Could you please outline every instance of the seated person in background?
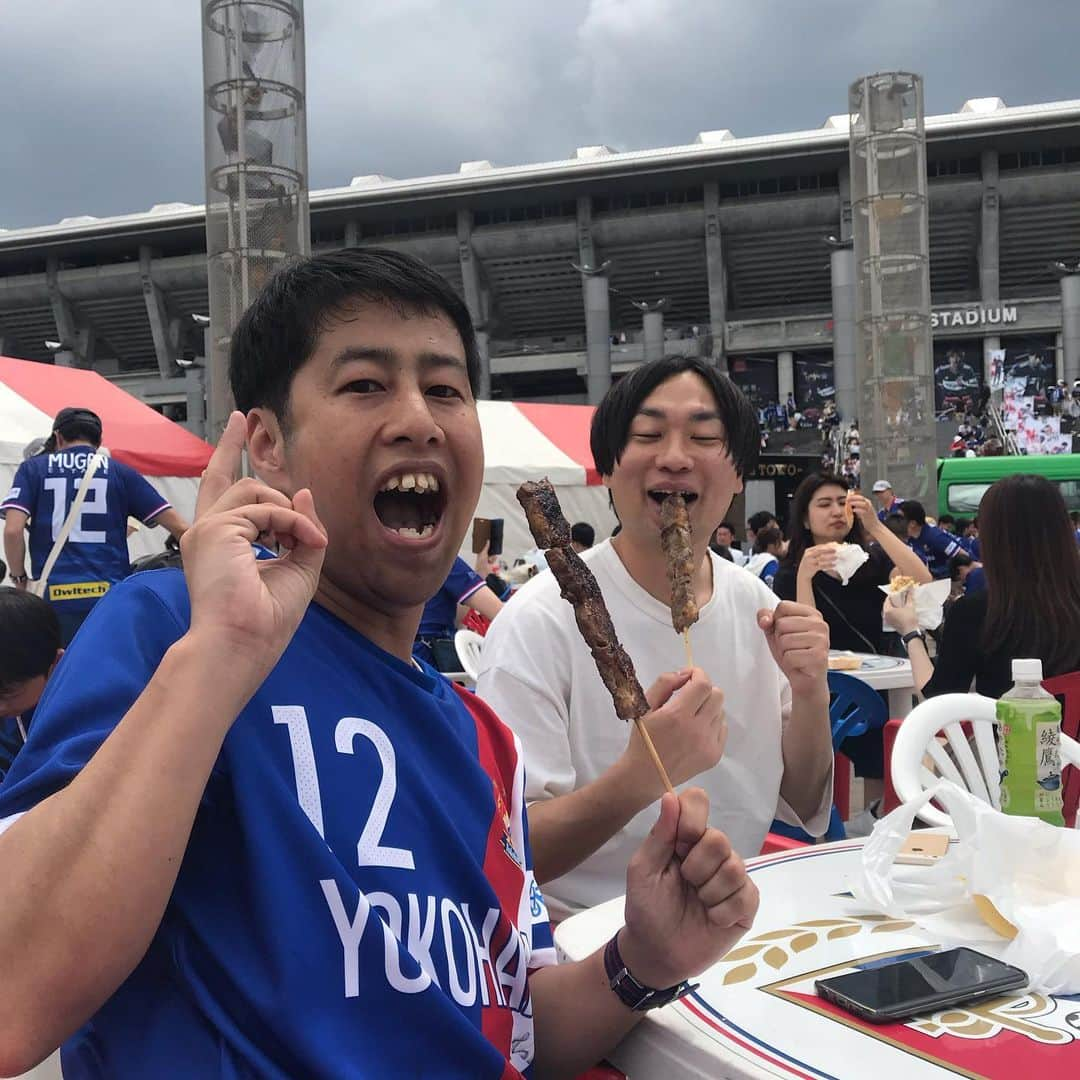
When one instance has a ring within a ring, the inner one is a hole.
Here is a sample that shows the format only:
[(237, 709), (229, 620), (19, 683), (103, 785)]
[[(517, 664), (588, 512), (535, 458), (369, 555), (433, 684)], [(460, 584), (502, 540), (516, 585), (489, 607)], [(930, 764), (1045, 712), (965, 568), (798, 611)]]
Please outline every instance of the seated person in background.
[(948, 535), (955, 539), (959, 539), (956, 526), (956, 518), (950, 514), (942, 514), (938, 516), (937, 523), (938, 527)]
[(899, 511), (893, 512), (887, 514), (884, 520), (884, 524), (889, 531), (907, 545), (908, 531), (908, 525), (907, 520)]
[(497, 615), (503, 606), (500, 598), (485, 581), (459, 556), (455, 560), (449, 575), (437, 594), (425, 604), (413, 650), (414, 655), (432, 665), (439, 671), (458, 672), (462, 670), (453, 642), (457, 626), (459, 605), (476, 611), (489, 622)]
[(728, 553), (727, 557), (737, 565), (744, 565), (746, 558), (743, 552), (739, 549), (732, 523), (724, 521), (714, 530), (713, 547), (719, 554), (721, 549)]
[(591, 525), (586, 522), (577, 522), (571, 526), (571, 539), (573, 549), (579, 554), (591, 548), (595, 541), (595, 531)]
[(952, 585), (948, 604), (971, 592), (975, 592), (985, 587), (985, 583), (981, 564), (972, 559), (966, 551), (961, 550), (955, 553), (949, 560), (949, 575)]
[(904, 501), (898, 509), (907, 522), (908, 544), (929, 567), (932, 575), (936, 580), (948, 577), (948, 559), (963, 548), (959, 539), (941, 528), (929, 523), (924, 508), (920, 502), (910, 499)]
[(755, 513), (748, 518), (746, 526), (747, 543), (753, 545), (756, 539), (757, 533), (769, 526), (779, 527), (779, 522), (771, 512), (763, 510)]
[[(520, 752), (511, 733), (474, 694), (457, 690), (410, 655), (423, 604), (444, 582), (471, 520), (483, 481), (483, 450), (474, 392), (480, 362), (468, 310), (447, 281), (407, 254), (365, 247), (288, 261), (239, 320), (229, 356), (234, 412), (202, 479), (196, 522), (184, 537), (184, 568), (138, 575), (109, 590), (51, 680), (28, 740), (0, 791), (0, 1075), (26, 1072), (64, 1040), (63, 1075), (128, 1080), (172, 1076), (207, 1078), (412, 1077), (502, 1080), (579, 1074), (611, 1049), (641, 1018), (631, 980), (609, 981), (604, 958), (642, 985), (678, 994), (682, 981), (725, 954), (752, 923), (757, 892), (725, 836), (709, 827), (701, 791), (664, 796), (656, 823), (624, 871), (625, 924), (608, 945), (580, 962), (555, 964), (546, 909), (532, 874)], [(438, 499), (388, 493), (385, 483), (422, 465), (440, 476)], [(286, 554), (258, 560), (251, 541), (271, 531)], [(256, 476), (234, 483), (245, 444)], [(419, 517), (436, 525), (426, 537), (401, 523)]]
[[(773, 582), (776, 595), (818, 609), (829, 627), (832, 648), (863, 653), (885, 653), (888, 646), (881, 622), (881, 585), (887, 585), (894, 573), (904, 574), (923, 584), (933, 579), (919, 557), (878, 518), (870, 501), (856, 491), (849, 491), (838, 477), (827, 473), (807, 475), (797, 488), (791, 504), (788, 528), (791, 543)], [(841, 747), (853, 763), (856, 774), (864, 779), (867, 806), (877, 802), (883, 793), (883, 743), (880, 729), (846, 739)], [(870, 556), (844, 586), (834, 570), (838, 543), (859, 544)]]
[[(819, 836), (827, 826), (831, 801), (826, 628), (818, 613), (794, 603), (779, 604), (763, 583), (710, 551), (708, 542), (757, 457), (757, 433), (752, 409), (734, 383), (698, 358), (669, 357), (636, 367), (607, 392), (592, 418), (591, 450), (622, 526), (619, 535), (582, 555), (598, 582), (619, 639), (631, 658), (652, 710), (645, 723), (675, 785), (694, 779), (710, 795), (711, 821), (728, 833), (736, 852), (756, 855), (775, 816)], [(545, 571), (524, 586), (493, 624), (485, 642), (477, 691), (519, 736), (528, 762), (526, 795), (537, 876), (558, 918), (619, 895), (625, 861), (649, 830), (663, 788), (636, 728), (620, 721), (553, 574)], [(685, 492), (693, 535), (694, 589), (701, 616), (689, 631), (697, 667), (687, 668), (683, 639), (672, 629), (670, 581), (660, 539), (660, 503), (665, 492)]]
[(997, 699), (1012, 686), (1011, 661), (1016, 658), (1041, 658), (1045, 678), (1080, 669), (1080, 555), (1058, 486), (1042, 477), (1020, 474), (997, 481), (987, 491), (980, 504), (980, 528), (986, 589), (960, 597), (950, 609), (942, 627), (936, 664), (930, 659), (911, 603), (898, 606), (886, 599), (882, 613), (887, 623), (903, 636), (912, 665), (916, 687), (927, 697), (945, 693), (974, 691)]
[(779, 569), (780, 561), (788, 548), (778, 525), (769, 525), (757, 531), (753, 547), (753, 554), (744, 567), (758, 577), (770, 588)]
[(32, 593), (10, 587), (0, 587), (0, 781), (4, 777), (27, 737), (35, 708), (48, 679), (63, 653), (60, 624), (52, 605)]

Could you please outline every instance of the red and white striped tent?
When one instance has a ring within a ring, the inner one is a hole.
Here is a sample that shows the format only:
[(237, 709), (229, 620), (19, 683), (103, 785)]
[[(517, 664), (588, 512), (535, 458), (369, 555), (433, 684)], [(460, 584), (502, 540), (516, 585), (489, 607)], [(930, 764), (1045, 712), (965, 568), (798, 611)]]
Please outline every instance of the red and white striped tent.
[(530, 535), (515, 491), (522, 482), (548, 477), (555, 487), (569, 522), (585, 521), (593, 525), (598, 540), (608, 537), (617, 522), (608, 505), (607, 489), (602, 485), (589, 448), (589, 429), (594, 409), (590, 406), (485, 401), (478, 403), (486, 457), (484, 483), (476, 516), (505, 519), (504, 553), (510, 559), (536, 546)]
[[(95, 372), (0, 357), (0, 489), (6, 492), (28, 442), (49, 434), (53, 417), (62, 408), (74, 405), (93, 409), (103, 420), (103, 444), (111, 455), (139, 470), (188, 518), (192, 516), (199, 478), (213, 448)], [(478, 404), (485, 449), (485, 480), (476, 515), (505, 520), (504, 551), (511, 558), (534, 547), (514, 492), (523, 481), (548, 477), (557, 488), (568, 520), (592, 523), (599, 537), (609, 536), (615, 522), (589, 450), (589, 427), (594, 410), (586, 406), (484, 401)], [(162, 548), (164, 537), (162, 530), (139, 530), (128, 542), (134, 558)]]
[[(110, 455), (140, 471), (189, 521), (193, 514), (199, 479), (213, 448), (95, 372), (0, 357), (0, 490), (7, 492), (28, 443), (51, 433), (52, 419), (63, 407), (74, 406), (92, 409), (103, 421), (103, 445)], [(132, 558), (162, 550), (167, 533), (160, 529), (140, 529), (128, 539)]]

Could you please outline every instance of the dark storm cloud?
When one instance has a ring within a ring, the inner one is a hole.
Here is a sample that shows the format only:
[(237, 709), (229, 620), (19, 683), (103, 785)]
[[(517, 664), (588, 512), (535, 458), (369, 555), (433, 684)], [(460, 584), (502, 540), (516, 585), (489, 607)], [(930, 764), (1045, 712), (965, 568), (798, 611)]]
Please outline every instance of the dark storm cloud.
[[(544, 0), (400, 0), (376, 5), (350, 0), (307, 0), (309, 157), (312, 187), (340, 186), (358, 174), (378, 172), (401, 178), (455, 170), (464, 161), (483, 157), (501, 165), (566, 157), (578, 146), (599, 143), (627, 149), (691, 142), (699, 131), (729, 127), (738, 137), (820, 126), (828, 114), (844, 112), (847, 84), (860, 73), (901, 68), (926, 76), (928, 113), (953, 111), (968, 97), (998, 96), (1015, 105), (1077, 97), (1073, 55), (1080, 32), (1080, 6), (1069, 0), (910, 0), (905, 4), (867, 0)], [(5, 7), (2, 57), (7, 91), (0, 143), (0, 225), (10, 228), (57, 221), (64, 216), (134, 212), (168, 200), (202, 203), (201, 45), (198, 0), (112, 0), (103, 6), (69, 0), (15, 0)]]

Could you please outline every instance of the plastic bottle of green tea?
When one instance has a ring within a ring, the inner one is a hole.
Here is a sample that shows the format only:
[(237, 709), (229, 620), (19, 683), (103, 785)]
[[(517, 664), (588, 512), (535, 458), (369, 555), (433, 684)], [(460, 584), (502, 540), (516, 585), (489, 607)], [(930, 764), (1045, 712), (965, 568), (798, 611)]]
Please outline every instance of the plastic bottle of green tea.
[(1063, 826), (1060, 752), (1061, 708), (1056, 699), (1042, 688), (1042, 664), (1040, 659), (1013, 659), (1012, 664), (1013, 687), (996, 703), (996, 717), (999, 728), (999, 752), (1001, 768), (1001, 810), (1007, 814), (1038, 817), (1050, 824)]

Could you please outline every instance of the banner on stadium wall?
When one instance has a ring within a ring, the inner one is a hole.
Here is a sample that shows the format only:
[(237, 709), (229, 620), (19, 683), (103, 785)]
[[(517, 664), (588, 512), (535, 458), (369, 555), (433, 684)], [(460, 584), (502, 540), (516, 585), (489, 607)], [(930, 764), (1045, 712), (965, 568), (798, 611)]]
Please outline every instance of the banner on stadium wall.
[(934, 355), (935, 411), (939, 413), (951, 411), (961, 413), (974, 412), (977, 407), (982, 380), (982, 361), (983, 349), (981, 339), (967, 340), (949, 340), (934, 342)]
[(990, 371), (990, 387), (992, 392), (1003, 391), (1005, 384), (1005, 364), (1006, 352), (1003, 348), (989, 351)]
[(827, 403), (835, 398), (834, 364), (830, 353), (797, 353), (794, 358), (794, 374), (796, 402), (804, 413), (808, 410), (822, 410)]
[(746, 395), (755, 409), (759, 410), (778, 401), (778, 385), (777, 364), (773, 357), (729, 357), (729, 374), (731, 379)]
[(1011, 386), (1024, 396), (1042, 398), (1047, 387), (1056, 381), (1055, 347), (1053, 337), (1033, 336), (1005, 345), (1004, 379), (1007, 386)]

